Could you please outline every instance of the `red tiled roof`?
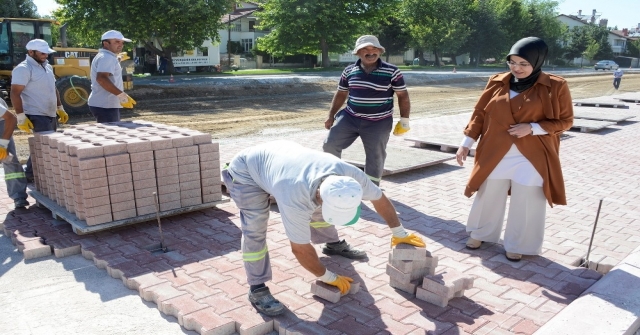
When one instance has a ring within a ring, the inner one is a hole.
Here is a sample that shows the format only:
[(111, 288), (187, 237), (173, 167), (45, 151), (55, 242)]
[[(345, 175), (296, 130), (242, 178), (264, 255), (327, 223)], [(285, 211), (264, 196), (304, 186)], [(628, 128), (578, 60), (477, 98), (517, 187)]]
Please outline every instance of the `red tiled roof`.
[(221, 18), (221, 22), (224, 24), (240, 19), (240, 18), (248, 16), (252, 14), (260, 8), (239, 8), (232, 12), (233, 13), (226, 14)]

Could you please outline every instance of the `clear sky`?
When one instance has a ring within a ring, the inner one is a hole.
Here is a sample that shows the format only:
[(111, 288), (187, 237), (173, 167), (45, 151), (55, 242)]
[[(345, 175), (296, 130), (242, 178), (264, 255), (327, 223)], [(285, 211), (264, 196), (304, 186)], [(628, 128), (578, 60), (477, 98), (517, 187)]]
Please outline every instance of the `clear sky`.
[[(560, 3), (557, 8), (558, 14), (577, 14), (578, 10), (582, 10), (583, 15), (591, 13), (594, 8), (597, 12), (601, 14), (600, 19), (604, 18), (608, 19), (608, 26), (613, 27), (617, 26), (619, 29), (637, 27), (640, 22), (640, 0), (610, 0), (606, 1), (602, 0), (556, 0)], [(52, 10), (56, 9), (58, 6), (54, 0), (32, 0), (38, 8), (39, 14), (44, 15), (50, 14)]]

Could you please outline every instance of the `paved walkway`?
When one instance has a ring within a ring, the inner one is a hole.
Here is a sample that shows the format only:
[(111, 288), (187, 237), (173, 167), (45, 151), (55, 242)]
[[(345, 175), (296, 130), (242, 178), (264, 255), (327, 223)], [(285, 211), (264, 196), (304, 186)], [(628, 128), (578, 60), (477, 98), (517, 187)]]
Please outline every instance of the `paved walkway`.
[[(474, 334), (532, 334), (601, 278), (599, 272), (576, 266), (586, 254), (599, 200), (604, 198), (590, 260), (615, 265), (640, 245), (640, 183), (638, 176), (640, 153), (635, 147), (640, 131), (640, 105), (630, 104), (635, 118), (595, 133), (568, 132), (562, 141), (561, 155), (569, 205), (548, 209), (546, 233), (542, 256), (526, 257), (519, 263), (507, 262), (501, 244), (485, 244), (475, 252), (465, 249), (465, 223), (472, 200), (462, 195), (471, 164), (459, 167), (454, 161), (384, 178), (381, 185), (400, 213), (404, 226), (425, 236), (428, 249), (440, 258), (438, 272), (450, 267), (475, 277), (474, 288), (466, 291), (465, 297), (452, 299), (446, 308), (437, 307), (390, 288), (385, 272), (391, 232), (366, 202), (360, 223), (338, 230), (350, 243), (368, 251), (369, 261), (360, 262), (322, 255), (321, 260), (333, 271), (350, 276), (361, 283), (361, 292), (343, 298), (335, 304), (316, 298), (309, 293), (310, 283), (316, 279), (300, 266), (291, 252), (276, 206), (272, 208), (268, 239), (274, 279), (268, 286), (290, 311), (277, 318), (264, 317), (256, 313), (246, 299), (247, 285), (241, 259), (238, 210), (232, 202), (213, 209), (163, 219), (163, 230), (170, 253), (152, 254), (144, 248), (159, 241), (157, 226), (151, 222), (87, 236), (78, 236), (72, 233), (69, 225), (52, 220), (48, 211), (34, 207), (14, 211), (5, 191), (0, 189), (0, 212), (5, 232), (21, 238), (38, 236), (60, 253), (80, 250), (84, 257), (92, 260), (103, 273), (119, 280), (165, 314), (174, 316), (185, 329), (204, 334), (265, 334), (277, 331), (281, 334)], [(461, 131), (469, 118), (468, 114), (413, 120), (411, 133), (415, 136), (437, 132)], [(225, 139), (221, 144), (221, 162), (227, 161), (242, 148), (274, 138)], [(301, 134), (288, 134), (282, 137), (319, 149), (326, 130)], [(410, 142), (392, 136), (390, 146), (411, 146)], [(0, 240), (3, 246), (12, 242), (6, 234)]]

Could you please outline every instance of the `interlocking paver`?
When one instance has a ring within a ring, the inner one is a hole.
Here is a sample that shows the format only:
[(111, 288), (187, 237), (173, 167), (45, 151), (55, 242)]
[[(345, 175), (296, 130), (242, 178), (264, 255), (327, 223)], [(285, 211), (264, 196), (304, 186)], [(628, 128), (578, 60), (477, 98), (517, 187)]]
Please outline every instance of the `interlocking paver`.
[[(0, 190), (0, 223), (6, 234), (36, 232), (58, 257), (75, 252), (82, 252), (129, 288), (140, 290), (141, 296), (157, 300), (171, 315), (181, 315), (184, 326), (204, 334), (252, 333), (272, 329), (281, 334), (338, 333), (352, 334), (367, 333), (499, 334), (521, 332), (529, 335), (603, 276), (595, 271), (575, 267), (575, 262), (586, 253), (598, 201), (606, 195), (591, 256), (614, 264), (640, 244), (640, 232), (627, 229), (639, 223), (640, 211), (636, 168), (640, 162), (640, 153), (623, 149), (618, 143), (632, 143), (640, 130), (640, 123), (629, 123), (615, 127), (618, 131), (597, 135), (571, 132), (562, 142), (562, 161), (569, 205), (547, 209), (547, 227), (542, 256), (525, 256), (519, 264), (506, 261), (502, 245), (486, 243), (478, 250), (465, 250), (465, 223), (472, 201), (461, 194), (472, 164), (460, 168), (453, 162), (386, 177), (381, 181), (386, 194), (393, 201), (405, 227), (424, 236), (429, 250), (438, 257), (440, 266), (454, 269), (474, 278), (474, 288), (465, 292), (466, 297), (450, 299), (448, 308), (441, 308), (391, 288), (385, 270), (388, 260), (390, 232), (373, 210), (363, 207), (362, 219), (354, 226), (340, 229), (340, 235), (351, 244), (367, 251), (370, 260), (359, 262), (319, 255), (326, 266), (361, 283), (360, 293), (343, 297), (335, 304), (313, 297), (307, 288), (316, 279), (300, 266), (291, 252), (278, 211), (271, 211), (268, 236), (274, 279), (268, 284), (275, 296), (291, 310), (280, 318), (261, 318), (249, 303), (240, 247), (239, 211), (232, 202), (214, 208), (163, 219), (164, 237), (171, 252), (154, 256), (144, 248), (159, 242), (158, 226), (153, 222), (137, 224), (106, 233), (83, 236), (73, 234), (68, 224), (55, 223), (46, 210), (33, 207), (10, 213), (12, 201)], [(411, 132), (417, 135), (433, 132), (460, 132), (468, 120), (469, 114), (413, 120)], [(224, 139), (219, 143), (220, 161), (229, 161), (239, 150), (273, 138)], [(291, 139), (305, 138), (304, 144), (319, 150), (326, 131), (284, 136)], [(614, 158), (624, 157), (630, 165), (611, 168)], [(411, 146), (401, 138), (391, 137), (390, 145)], [(176, 304), (166, 305), (172, 300), (184, 302), (184, 311)], [(241, 322), (246, 315), (260, 318), (250, 322)], [(205, 307), (191, 313), (188, 306)], [(640, 107), (630, 110), (640, 117)]]

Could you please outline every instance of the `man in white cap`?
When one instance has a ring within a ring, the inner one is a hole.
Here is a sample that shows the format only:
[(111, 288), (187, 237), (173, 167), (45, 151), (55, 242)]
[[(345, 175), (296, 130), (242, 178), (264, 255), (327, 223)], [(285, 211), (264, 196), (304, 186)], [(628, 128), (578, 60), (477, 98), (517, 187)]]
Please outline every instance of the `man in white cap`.
[[(380, 182), (386, 157), (386, 148), (393, 125), (394, 100), (392, 96), (397, 95), (400, 112), (400, 120), (393, 131), (394, 135), (399, 136), (409, 131), (410, 100), (402, 74), (397, 67), (381, 60), (380, 56), (385, 50), (374, 35), (363, 35), (358, 38), (352, 53), (360, 59), (345, 68), (340, 79), (338, 89), (333, 98), (328, 117), (325, 123), (325, 128), (330, 130), (328, 135), (323, 144), (323, 150), (336, 156), (341, 157), (342, 150), (350, 146), (359, 135), (363, 143), (366, 158), (365, 167), (365, 173), (378, 186)], [(342, 108), (346, 100), (347, 106)]]
[[(18, 119), (18, 128), (28, 133), (49, 133), (57, 130), (57, 121), (65, 124), (68, 120), (68, 115), (63, 108), (56, 85), (56, 81), (53, 69), (48, 62), (48, 55), (56, 52), (49, 47), (48, 43), (41, 39), (35, 39), (28, 42), (25, 47), (27, 51), (27, 57), (13, 69), (10, 98)], [(27, 180), (32, 180), (33, 174), (31, 159), (29, 156), (25, 172)], [(25, 203), (20, 200), (15, 202), (17, 207), (19, 202)]]
[(120, 107), (131, 108), (137, 103), (130, 96), (124, 93), (124, 89), (122, 75), (122, 69), (117, 55), (122, 51), (125, 42), (131, 42), (131, 40), (124, 37), (123, 34), (115, 30), (111, 30), (104, 33), (101, 38), (102, 47), (92, 62), (90, 74), (91, 78), (91, 87), (92, 91), (88, 100), (88, 104), (92, 113), (98, 123), (115, 122), (120, 120)]
[[(15, 144), (12, 137), (13, 132), (17, 124), (17, 119), (12, 113), (7, 111), (8, 107), (3, 99), (0, 99), (0, 160), (3, 165), (8, 196), (14, 201), (15, 208), (23, 208), (29, 205), (26, 191), (27, 183), (22, 166), (19, 161), (16, 152)], [(13, 156), (9, 159), (7, 159), (9, 155)]]
[(273, 297), (265, 283), (272, 279), (272, 275), (266, 238), (269, 216), (269, 198), (271, 194), (276, 198), (285, 232), (290, 242), (292, 252), (303, 267), (324, 282), (337, 287), (345, 294), (349, 289), (352, 279), (329, 271), (319, 260), (315, 249), (310, 243), (320, 243), (310, 228), (311, 223), (321, 220), (325, 225), (346, 226), (356, 223), (359, 219), (361, 200), (369, 200), (391, 229), (393, 245), (404, 243), (420, 246), (426, 246), (420, 237), (409, 233), (403, 228), (392, 204), (380, 189), (359, 169), (331, 155), (303, 147), (296, 143), (287, 141), (276, 141), (248, 148), (237, 154), (222, 172), (224, 182), (231, 197), (240, 211), (243, 259), (248, 283), (250, 287), (248, 298), (259, 312), (272, 316), (283, 313), (286, 307)]

